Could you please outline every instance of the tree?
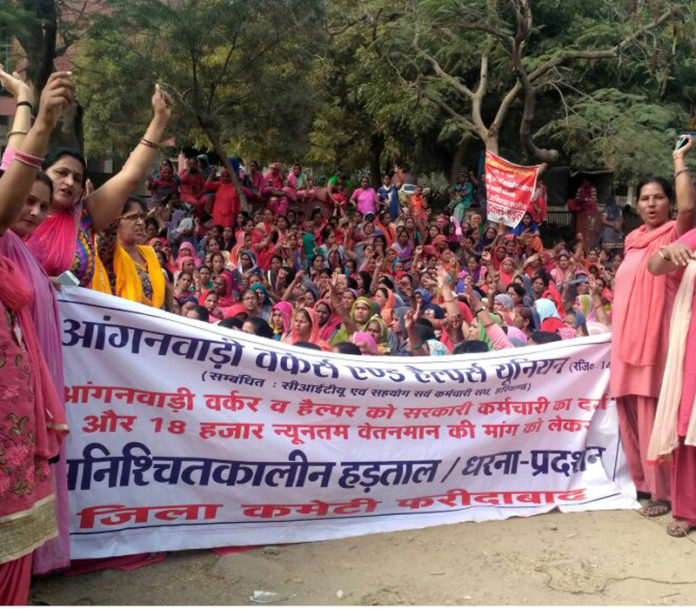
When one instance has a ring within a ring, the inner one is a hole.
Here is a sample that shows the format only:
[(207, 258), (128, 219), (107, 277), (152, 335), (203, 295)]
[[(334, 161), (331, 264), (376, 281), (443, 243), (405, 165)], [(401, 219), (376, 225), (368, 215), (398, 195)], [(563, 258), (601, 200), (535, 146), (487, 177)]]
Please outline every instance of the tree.
[(674, 125), (686, 123), (686, 113), (679, 105), (650, 103), (644, 96), (621, 92), (615, 89), (602, 89), (574, 104), (574, 111), (566, 118), (557, 119), (549, 123), (539, 132), (572, 156), (575, 164), (582, 167), (604, 166), (614, 171), (615, 179), (621, 183), (636, 182), (641, 175), (670, 175), (672, 164), (668, 151), (673, 147), (676, 137)]
[(586, 69), (600, 61), (646, 66), (645, 53), (653, 39), (662, 28), (679, 21), (681, 12), (679, 5), (653, 0), (648, 8), (637, 2), (606, 2), (602, 0), (567, 0), (563, 2), (540, 0), (532, 7), (529, 0), (447, 0), (413, 0), (407, 2), (403, 17), (389, 29), (384, 38), (388, 57), (405, 90), (440, 108), (457, 123), (462, 133), (479, 137), (492, 152), (498, 152), (505, 121), (514, 110), (518, 113), (518, 136), (522, 148), (531, 158), (554, 163), (559, 157), (558, 151), (538, 148), (532, 135), (539, 91), (562, 84), (574, 87)]
[(396, 160), (408, 163), (419, 172), (446, 168), (461, 136), (448, 128), (448, 120), (439, 108), (422, 104), (415, 98), (404, 93), (382, 51), (384, 35), (389, 26), (403, 16), (400, 7), (384, 0), (335, 0), (328, 3), (325, 24), (327, 44), (315, 65), (314, 85), (322, 104), (313, 124), (310, 155), (313, 160), (332, 168), (340, 165), (357, 169), (369, 169), (372, 181), (378, 184), (382, 171), (391, 169), (391, 163)]
[[(42, 90), (50, 75), (55, 70), (57, 61), (64, 59), (61, 69), (69, 67), (68, 53), (72, 51), (91, 23), (91, 16), (100, 10), (104, 0), (7, 0), (0, 15), (0, 40), (16, 40), (19, 50), (14, 61), (26, 66), (26, 76), (37, 91)], [(54, 145), (76, 145), (82, 150), (82, 106), (78, 103), (67, 117), (63, 119), (64, 128), (53, 132), (51, 140)]]
[[(173, 93), (176, 100), (176, 135), (183, 141), (207, 140), (231, 172), (240, 197), (245, 198), (227, 157), (226, 147), (245, 154), (300, 155), (306, 151), (308, 127), (313, 116), (311, 91), (305, 85), (306, 71), (302, 66), (308, 63), (317, 37), (311, 26), (320, 20), (322, 5), (316, 0), (108, 0), (109, 14), (100, 16), (76, 61), (81, 69), (78, 78), (78, 92), (85, 100), (88, 122), (87, 141), (89, 150), (128, 149), (137, 135), (137, 117), (153, 81), (159, 82)], [(128, 92), (115, 96), (115, 91)]]

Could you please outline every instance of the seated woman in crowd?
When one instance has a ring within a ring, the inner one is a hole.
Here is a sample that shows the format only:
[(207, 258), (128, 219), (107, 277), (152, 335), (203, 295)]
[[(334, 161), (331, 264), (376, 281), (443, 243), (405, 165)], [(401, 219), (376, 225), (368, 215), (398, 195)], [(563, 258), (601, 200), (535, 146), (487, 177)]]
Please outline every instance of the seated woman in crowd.
[(178, 176), (174, 171), (172, 163), (169, 159), (163, 159), (160, 164), (160, 172), (148, 177), (147, 186), (151, 193), (151, 200), (153, 204), (158, 204), (168, 198), (174, 193), (178, 193), (180, 181)]
[(317, 346), (322, 350), (327, 351), (331, 350), (329, 344), (322, 340), (320, 336), (320, 328), (318, 318), (314, 309), (306, 307), (301, 307), (296, 311), (294, 316), (290, 335), (283, 340), (291, 345), (300, 342), (310, 343)]
[(138, 199), (131, 197), (124, 204), (121, 217), (98, 236), (98, 254), (106, 271), (108, 282), (102, 282), (100, 277), (94, 280), (93, 289), (157, 308), (162, 308), (165, 302), (166, 279), (153, 248), (146, 245), (139, 245), (145, 240), (144, 227), (146, 212), (146, 205)]

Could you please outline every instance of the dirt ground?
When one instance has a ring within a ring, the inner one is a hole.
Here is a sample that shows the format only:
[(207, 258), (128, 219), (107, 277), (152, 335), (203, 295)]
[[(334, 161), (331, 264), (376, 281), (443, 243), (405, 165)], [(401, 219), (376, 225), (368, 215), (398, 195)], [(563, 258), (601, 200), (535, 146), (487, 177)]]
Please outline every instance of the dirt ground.
[(255, 591), (274, 592), (273, 604), (290, 605), (689, 605), (696, 601), (696, 538), (673, 539), (664, 532), (668, 517), (648, 519), (631, 510), (545, 515), (491, 522), (459, 524), (331, 541), (254, 548), (244, 553), (219, 557), (209, 550), (170, 553), (165, 561), (129, 573), (112, 570), (68, 578), (56, 575), (34, 581), (31, 601), (65, 605), (165, 605), (247, 605)]

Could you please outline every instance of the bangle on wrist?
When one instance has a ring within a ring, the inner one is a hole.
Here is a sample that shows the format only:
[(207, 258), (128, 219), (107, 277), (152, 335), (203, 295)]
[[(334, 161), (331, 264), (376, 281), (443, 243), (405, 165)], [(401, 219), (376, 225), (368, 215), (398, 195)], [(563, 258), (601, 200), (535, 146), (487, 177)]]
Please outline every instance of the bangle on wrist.
[(141, 138), (139, 143), (146, 146), (150, 148), (156, 149), (159, 148), (159, 145), (143, 137), (144, 138)]
[(474, 311), (474, 314), (478, 316), (480, 313), (484, 311), (484, 307), (480, 307)]
[(689, 172), (689, 168), (687, 167), (685, 167), (675, 172), (674, 177), (675, 179), (680, 175), (684, 173), (688, 173)]
[(658, 252), (662, 259), (666, 261), (670, 261), (671, 259), (670, 257), (666, 256), (663, 250), (667, 249), (666, 248), (666, 246), (663, 246), (659, 248)]
[(8, 137), (14, 135), (27, 135), (28, 131), (24, 130), (12, 130), (7, 133), (7, 135)]
[(29, 108), (33, 115), (33, 113), (34, 109), (32, 104), (28, 101), (20, 101), (16, 103), (16, 107), (25, 106)]
[(40, 157), (24, 152), (20, 150), (16, 150), (14, 155), (14, 159), (24, 164), (36, 169), (40, 169), (45, 158)]
[(13, 159), (23, 164), (38, 170), (42, 169), (41, 168), (41, 166), (22, 158), (21, 158), (17, 156)]

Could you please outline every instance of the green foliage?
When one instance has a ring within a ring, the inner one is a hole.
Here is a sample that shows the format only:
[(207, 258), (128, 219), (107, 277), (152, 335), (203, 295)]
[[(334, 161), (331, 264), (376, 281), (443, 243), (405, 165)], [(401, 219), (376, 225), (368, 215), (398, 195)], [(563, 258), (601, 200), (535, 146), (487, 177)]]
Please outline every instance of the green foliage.
[[(537, 125), (557, 121), (565, 113), (558, 97), (581, 99), (583, 94), (614, 87), (637, 94), (665, 98), (670, 94), (676, 97), (685, 95), (671, 89), (673, 73), (681, 70), (692, 77), (694, 67), (688, 52), (682, 47), (694, 32), (692, 2), (684, 0), (673, 3), (657, 0), (647, 4), (625, 0), (536, 0), (530, 3), (533, 16), (532, 32), (524, 51), (523, 64), (528, 74), (552, 62), (553, 67), (534, 80)], [(474, 136), (488, 143), (500, 137), (500, 145), (521, 160), (526, 160), (517, 141), (522, 107), (521, 95), (502, 111), (499, 133), (490, 134), (488, 130), (501, 109), (504, 97), (516, 83), (510, 51), (517, 26), (509, 0), (405, 0), (402, 17), (390, 24), (384, 48), (406, 91), (415, 91), (441, 110), (440, 122), (447, 117), (450, 123), (441, 133), (450, 134), (458, 128), (461, 137)], [(472, 92), (479, 86), (481, 57), (488, 55), (488, 81), (480, 108), (481, 120), (477, 120), (472, 97), (464, 88)], [(672, 16), (655, 27), (650, 24), (674, 5), (680, 5), (683, 17)], [(550, 131), (541, 130), (539, 146), (551, 146)], [(620, 44), (620, 51), (614, 56), (591, 56)], [(555, 122), (557, 130), (562, 130), (564, 123)], [(591, 124), (592, 129), (602, 129), (601, 124)], [(651, 127), (643, 136), (651, 137)], [(583, 54), (568, 58), (575, 51)], [(593, 118), (585, 113), (586, 121)], [(634, 35), (645, 30), (645, 35)]]
[(386, 54), (389, 38), (394, 34), (392, 26), (403, 18), (401, 7), (384, 0), (338, 0), (327, 4), (326, 27), (330, 34), (329, 43), (315, 67), (313, 81), (323, 102), (316, 116), (311, 133), (311, 159), (329, 166), (362, 167), (369, 165), (374, 172), (391, 168), (391, 163), (398, 160), (420, 170), (442, 169), (440, 157), (450, 155), (461, 135), (448, 131), (440, 137), (442, 112), (413, 89), (404, 87), (392, 67), (392, 61)]
[[(179, 144), (200, 141), (205, 130), (213, 130), (222, 142), (230, 145), (229, 152), (262, 158), (303, 156), (308, 145), (306, 134), (313, 114), (314, 101), (307, 83), (307, 69), (317, 38), (309, 27), (321, 18), (321, 3), (312, 0), (109, 0), (111, 12), (97, 20), (77, 59), (79, 70), (78, 91), (87, 108), (86, 146), (90, 152), (105, 152), (111, 149), (124, 152), (130, 148), (142, 130), (142, 117), (149, 113), (148, 101), (154, 82), (159, 82), (173, 94), (176, 102), (174, 129)], [(113, 95), (117, 90), (128, 94)]]
[[(216, 132), (228, 152), (263, 161), (301, 159), (312, 164), (316, 175), (330, 173), (338, 166), (357, 172), (386, 170), (397, 160), (409, 165), (413, 173), (448, 172), (459, 143), (479, 139), (467, 152), (478, 153), (506, 95), (517, 82), (506, 37), (514, 35), (516, 27), (510, 0), (317, 0), (105, 0), (111, 12), (96, 19), (76, 58), (79, 98), (86, 107), (85, 132), (87, 152), (126, 154), (138, 139), (151, 113), (149, 101), (155, 80), (175, 94), (176, 107), (168, 135), (176, 135), (178, 144), (208, 145), (209, 131)], [(696, 106), (696, 19), (692, 0), (638, 2), (634, 0), (532, 0), (533, 26), (523, 61), (528, 73), (568, 52), (605, 50), (629, 38), (616, 57), (564, 59), (533, 82), (536, 90), (535, 139), (539, 146), (560, 148), (566, 163), (588, 167), (612, 166), (621, 182), (647, 171), (666, 170), (675, 129), (686, 126), (686, 111)], [(520, 95), (507, 107), (497, 136), (502, 154), (520, 162), (532, 161), (520, 147), (519, 134), (523, 105)], [(462, 87), (478, 88), (482, 55), (488, 56), (489, 78), (480, 108), (484, 133), (475, 125), (474, 104)], [(673, 4), (681, 10), (642, 37), (630, 38)], [(436, 73), (433, 60), (449, 77)], [(11, 19), (3, 13), (0, 27)]]
[(671, 169), (671, 151), (675, 142), (676, 132), (675, 127), (686, 125), (686, 112), (675, 104), (658, 104), (642, 95), (624, 93), (614, 89), (602, 89), (574, 103), (572, 113), (566, 118), (553, 120), (540, 131), (562, 149), (573, 161), (574, 165), (582, 167), (606, 167), (614, 170), (616, 181), (623, 183), (637, 180), (641, 175), (654, 174), (670, 175)]
[(0, 10), (0, 41), (4, 47), (0, 56), (0, 61), (7, 61), (9, 58), (6, 52), (9, 42), (10, 36), (26, 35), (35, 24), (35, 16), (18, 0), (5, 0), (2, 4), (2, 10)]

